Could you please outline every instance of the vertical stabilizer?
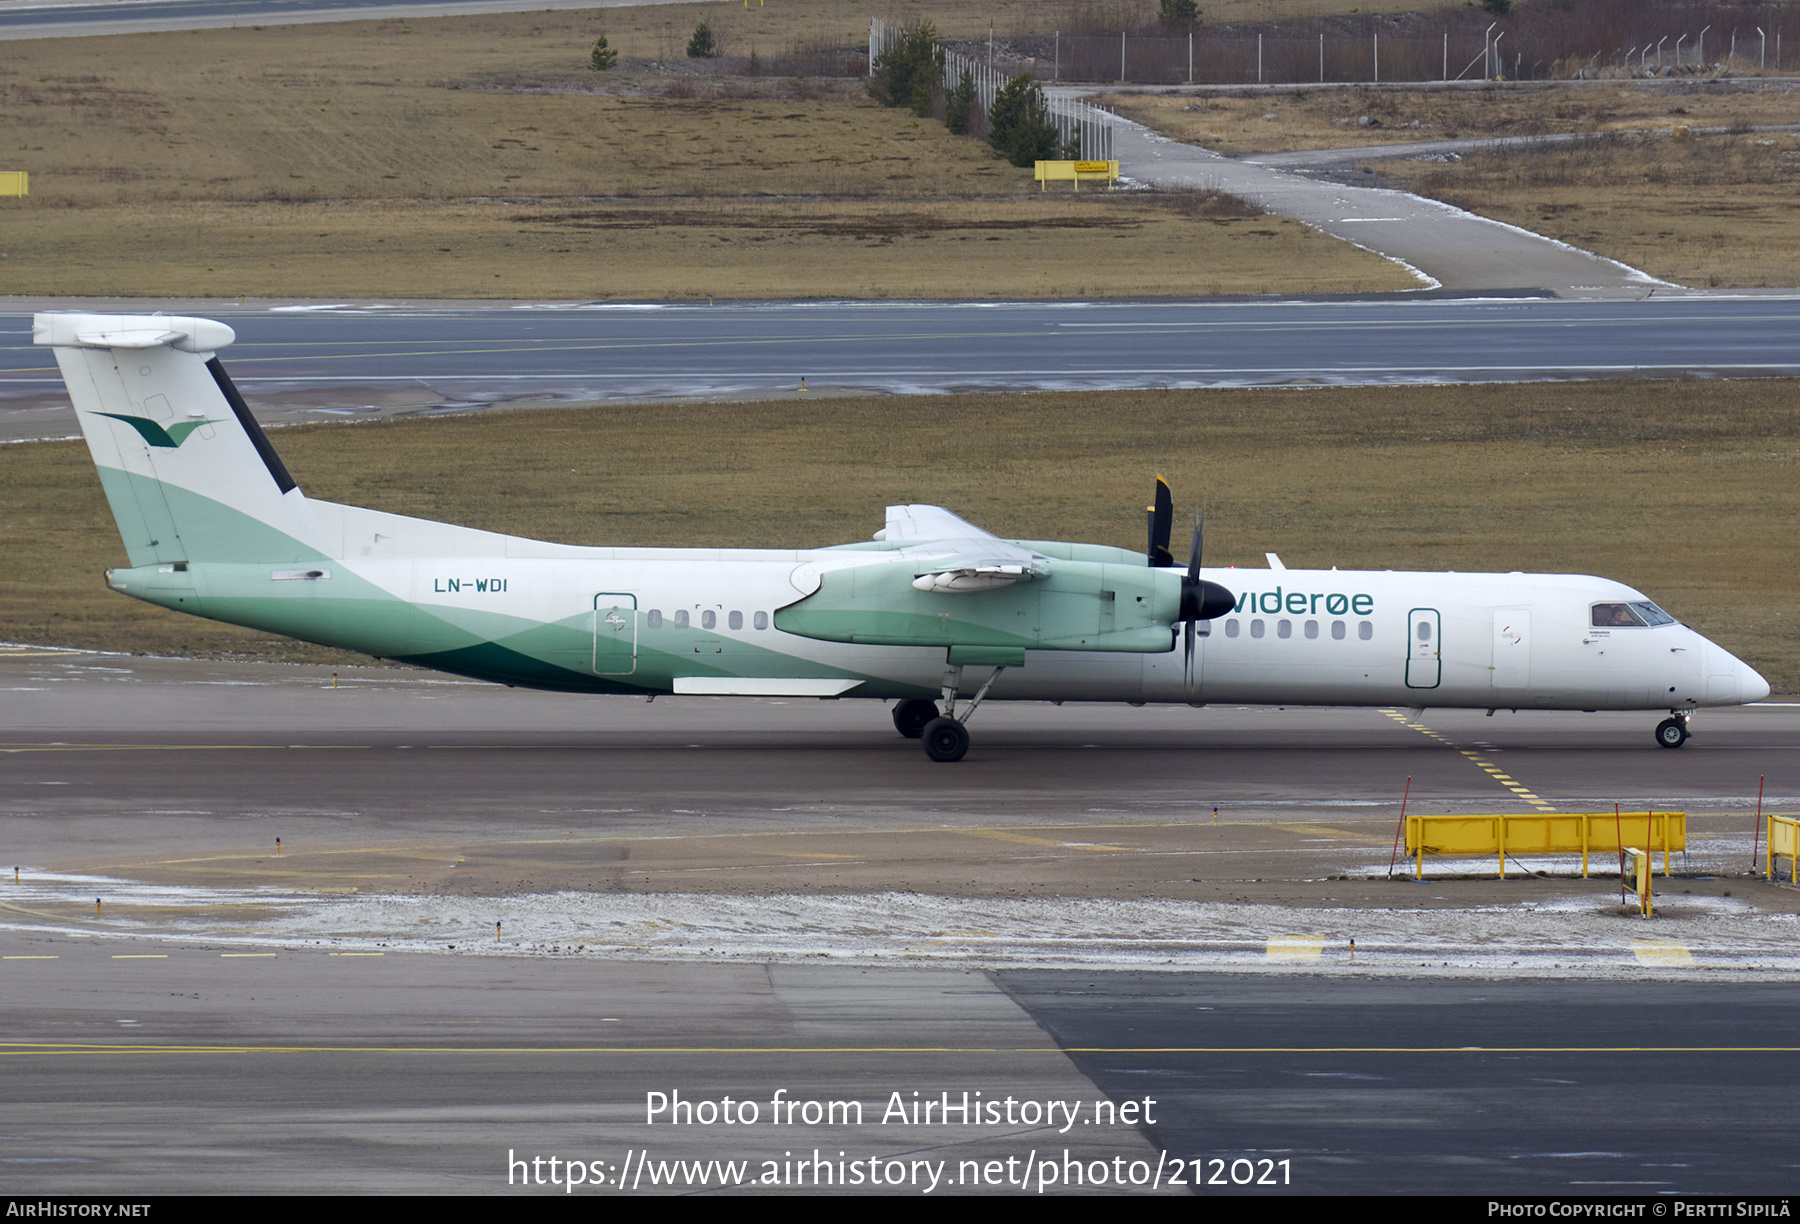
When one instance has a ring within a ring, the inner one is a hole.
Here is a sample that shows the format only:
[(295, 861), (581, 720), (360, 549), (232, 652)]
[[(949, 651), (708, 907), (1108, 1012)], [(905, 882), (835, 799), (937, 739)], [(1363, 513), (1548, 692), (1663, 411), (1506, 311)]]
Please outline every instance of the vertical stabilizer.
[(174, 317), (44, 313), (34, 316), (33, 342), (53, 348), (133, 567), (192, 561), (251, 562), (306, 562), (326, 557), (312, 511), (213, 353), (234, 341), (233, 329), (217, 321)]

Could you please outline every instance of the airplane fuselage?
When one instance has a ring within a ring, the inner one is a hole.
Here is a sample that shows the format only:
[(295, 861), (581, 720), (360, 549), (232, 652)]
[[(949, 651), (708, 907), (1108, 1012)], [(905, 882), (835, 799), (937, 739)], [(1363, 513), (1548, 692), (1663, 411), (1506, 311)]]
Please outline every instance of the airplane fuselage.
[[(493, 552), (432, 558), (333, 560), (309, 566), (196, 563), (110, 571), (115, 589), (179, 610), (505, 684), (576, 692), (750, 694), (891, 699), (935, 696), (945, 683), (944, 649), (825, 641), (782, 631), (782, 610), (802, 602), (815, 574), (880, 557), (861, 546), (806, 551), (587, 549), (496, 537)], [(1594, 608), (1647, 602), (1639, 591), (1599, 577), (1527, 574), (1453, 574), (1388, 571), (1221, 569), (1204, 574), (1238, 594), (1237, 609), (1202, 626), (1191, 693), (1178, 650), (1161, 653), (1034, 649), (997, 681), (987, 700), (1364, 705), (1482, 708), (1676, 710), (1754, 700), (1767, 691), (1759, 676), (1721, 648), (1679, 623), (1596, 626)], [(956, 685), (966, 695), (986, 679), (987, 669), (969, 667)]]

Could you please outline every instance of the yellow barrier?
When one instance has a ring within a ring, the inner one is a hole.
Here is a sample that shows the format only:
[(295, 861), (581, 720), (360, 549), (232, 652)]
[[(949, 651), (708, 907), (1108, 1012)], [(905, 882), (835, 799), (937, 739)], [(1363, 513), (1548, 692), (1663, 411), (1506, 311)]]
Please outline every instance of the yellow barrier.
[(0, 196), (24, 196), (28, 194), (28, 172), (22, 171), (5, 172), (0, 170)]
[(1119, 164), (1116, 160), (1102, 161), (1074, 161), (1040, 160), (1035, 163), (1035, 177), (1045, 192), (1049, 181), (1071, 181), (1074, 185), (1074, 190), (1079, 191), (1079, 181), (1104, 181), (1110, 184), (1119, 178)]
[(1774, 861), (1779, 855), (1790, 858), (1790, 881), (1800, 882), (1800, 874), (1796, 874), (1796, 868), (1800, 866), (1800, 818), (1790, 818), (1771, 815), (1768, 819), (1767, 846), (1765, 857), (1765, 878), (1773, 878)]
[(1406, 853), (1417, 860), (1416, 875), (1422, 879), (1424, 856), (1500, 856), (1500, 875), (1504, 879), (1506, 855), (1581, 853), (1583, 877), (1588, 875), (1590, 853), (1620, 851), (1623, 841), (1663, 852), (1663, 875), (1668, 877), (1670, 850), (1686, 850), (1685, 812), (1587, 813), (1533, 813), (1525, 814), (1469, 815), (1409, 815), (1406, 819)]

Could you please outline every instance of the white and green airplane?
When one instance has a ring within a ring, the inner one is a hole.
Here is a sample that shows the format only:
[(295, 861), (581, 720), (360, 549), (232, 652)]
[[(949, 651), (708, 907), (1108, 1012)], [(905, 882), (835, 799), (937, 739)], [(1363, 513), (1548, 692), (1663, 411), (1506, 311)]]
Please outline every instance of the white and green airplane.
[(34, 342), (53, 347), (131, 563), (106, 573), (110, 588), (166, 608), (483, 680), (565, 692), (859, 698), (894, 701), (893, 723), (937, 761), (958, 761), (968, 749), (967, 721), (984, 699), (1475, 708), (1669, 711), (1655, 732), (1661, 746), (1681, 747), (1694, 708), (1760, 701), (1770, 690), (1759, 674), (1625, 585), (1592, 576), (1288, 570), (1270, 553), (1270, 569), (1202, 572), (1199, 528), (1185, 569), (1167, 552), (1172, 515), (1167, 486), (1158, 481), (1146, 555), (1101, 545), (1001, 539), (933, 505), (891, 506), (873, 540), (801, 551), (582, 547), (543, 542), (309, 499), (298, 488), (215, 355), (236, 338), (225, 323), (194, 318), (45, 313), (34, 316)]

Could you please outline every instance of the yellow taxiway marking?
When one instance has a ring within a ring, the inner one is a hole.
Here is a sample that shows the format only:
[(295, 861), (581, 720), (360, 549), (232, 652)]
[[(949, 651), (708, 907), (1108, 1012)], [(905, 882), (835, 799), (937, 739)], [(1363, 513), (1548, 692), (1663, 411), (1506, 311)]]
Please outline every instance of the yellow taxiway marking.
[(59, 956), (53, 955), (6, 955), (0, 958), (6, 960), (44, 960), (59, 959)]
[(1421, 724), (1408, 722), (1404, 715), (1393, 709), (1382, 709), (1382, 713), (1410, 729), (1418, 731), (1454, 749), (1514, 794), (1528, 801), (1539, 810), (1548, 812), (1557, 810), (1552, 805), (1530, 790), (1517, 784), (1515, 779), (1503, 772), (1490, 761), (1483, 758), (1480, 752), (1461, 748), (1453, 741)]
[(114, 954), (110, 959), (168, 959), (167, 954)]
[(960, 829), (955, 831), (971, 837), (1021, 844), (1060, 848), (1071, 848), (1102, 852), (1129, 852), (1130, 848), (1118, 846), (1075, 842), (990, 830)]
[(1284, 936), (1268, 940), (1266, 947), (1266, 957), (1272, 960), (1287, 960), (1314, 959), (1322, 957), (1325, 944), (1325, 940), (1304, 936)]
[(334, 951), (327, 954), (331, 956), (354, 957), (378, 957), (386, 955), (382, 952), (350, 952)]
[(222, 953), (218, 955), (222, 958), (272, 958), (278, 954), (272, 953)]
[(1632, 950), (1639, 963), (1661, 965), (1696, 966), (1697, 962), (1688, 947), (1681, 942), (1669, 940), (1633, 940)]
[(1273, 822), (1241, 822), (1248, 827), (1265, 827), (1298, 834), (1308, 834), (1339, 839), (1380, 843), (1384, 840), (1380, 837), (1357, 833), (1329, 826), (1303, 822), (1283, 821)]

